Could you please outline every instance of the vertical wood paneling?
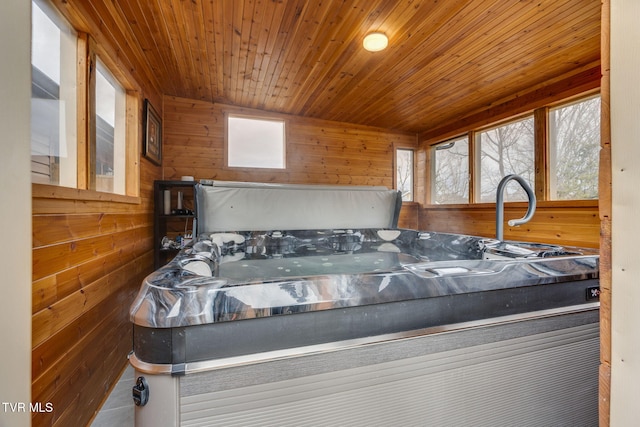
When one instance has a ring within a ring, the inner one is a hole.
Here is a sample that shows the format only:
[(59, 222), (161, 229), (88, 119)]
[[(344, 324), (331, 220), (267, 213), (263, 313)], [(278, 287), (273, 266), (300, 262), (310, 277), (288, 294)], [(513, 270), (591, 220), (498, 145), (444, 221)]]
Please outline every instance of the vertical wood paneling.
[(599, 169), (599, 215), (601, 223), (600, 244), (601, 249), (600, 262), (600, 298), (601, 302), (600, 317), (600, 363), (599, 402), (599, 426), (604, 427), (610, 426), (611, 394), (611, 350), (612, 290), (612, 176), (611, 151), (611, 79), (611, 62), (610, 41), (611, 25), (610, 21), (611, 11), (611, 5), (610, 0), (602, 0), (601, 25), (601, 66), (602, 70), (601, 89), (601, 145)]
[(535, 184), (534, 182), (535, 195), (538, 201), (549, 200), (550, 189), (549, 186), (550, 181), (549, 178), (550, 171), (549, 170), (549, 137), (548, 108), (539, 108), (534, 111), (534, 123), (535, 127), (534, 132), (535, 150)]
[(429, 148), (423, 145), (415, 151), (416, 173), (414, 177), (414, 188), (415, 194), (414, 201), (422, 205), (426, 204), (431, 197), (429, 184), (430, 158), (428, 151)]
[(399, 228), (415, 229), (419, 229), (418, 212), (419, 208), (419, 204), (414, 202), (410, 202), (408, 203), (403, 203), (400, 213), (398, 224)]

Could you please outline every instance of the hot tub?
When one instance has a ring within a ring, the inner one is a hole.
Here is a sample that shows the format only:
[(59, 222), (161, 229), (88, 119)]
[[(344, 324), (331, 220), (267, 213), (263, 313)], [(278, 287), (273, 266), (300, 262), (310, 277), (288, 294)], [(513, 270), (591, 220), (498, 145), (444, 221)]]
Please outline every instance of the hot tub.
[(146, 278), (131, 311), (134, 333), (131, 361), (139, 377), (136, 395), (149, 398), (136, 408), (136, 425), (492, 425), (597, 425), (598, 315), (598, 254), (595, 250), (519, 242), (503, 242), (479, 237), (391, 228), (282, 230), (203, 233), (171, 262)]

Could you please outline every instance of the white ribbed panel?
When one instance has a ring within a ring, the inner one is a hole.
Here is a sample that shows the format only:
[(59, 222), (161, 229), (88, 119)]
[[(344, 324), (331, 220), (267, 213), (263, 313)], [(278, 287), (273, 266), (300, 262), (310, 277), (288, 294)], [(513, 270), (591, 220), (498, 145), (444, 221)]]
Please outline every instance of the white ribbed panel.
[(198, 232), (264, 230), (304, 230), (350, 228), (358, 229), (395, 227), (394, 221), (396, 213), (398, 192), (381, 187), (295, 185), (279, 185), (255, 183), (225, 183), (221, 187), (219, 182), (214, 186), (197, 186)]
[[(182, 426), (456, 426), (490, 427), (509, 426), (525, 427), (598, 426), (598, 404), (599, 324), (593, 323), (585, 325), (491, 343), (360, 367), (214, 392), (206, 392), (180, 398)], [(203, 389), (197, 374), (180, 378), (187, 389)], [(276, 365), (264, 363), (264, 369), (271, 369)], [(344, 350), (344, 357), (350, 357), (350, 350)], [(287, 369), (281, 362), (277, 369)], [(221, 371), (221, 381), (226, 375)], [(208, 374), (206, 382), (213, 378)]]

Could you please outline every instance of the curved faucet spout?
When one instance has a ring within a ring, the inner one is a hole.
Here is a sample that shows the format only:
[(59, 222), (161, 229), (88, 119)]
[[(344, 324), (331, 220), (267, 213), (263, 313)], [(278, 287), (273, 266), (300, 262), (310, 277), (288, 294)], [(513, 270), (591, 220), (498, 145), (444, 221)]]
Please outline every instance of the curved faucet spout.
[(519, 175), (512, 174), (504, 177), (500, 182), (497, 188), (496, 203), (496, 236), (497, 240), (502, 241), (504, 232), (504, 189), (509, 181), (513, 180), (517, 181), (527, 194), (528, 198), (528, 208), (525, 216), (519, 219), (508, 221), (509, 226), (514, 226), (521, 225), (531, 220), (535, 212), (536, 206), (536, 198), (534, 192), (525, 180)]

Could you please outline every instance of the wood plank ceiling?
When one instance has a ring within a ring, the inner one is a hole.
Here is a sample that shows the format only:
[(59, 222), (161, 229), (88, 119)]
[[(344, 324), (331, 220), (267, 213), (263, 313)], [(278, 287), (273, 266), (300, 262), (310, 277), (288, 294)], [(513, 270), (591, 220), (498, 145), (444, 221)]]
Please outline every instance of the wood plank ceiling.
[[(597, 66), (600, 59), (600, 0), (403, 0), (92, 0), (83, 7), (100, 22), (119, 29), (146, 63), (146, 71), (164, 94), (324, 119), (370, 125), (419, 133), (480, 111), (495, 103), (507, 101), (560, 76)], [(370, 31), (382, 31), (390, 37), (389, 48), (372, 54), (362, 48), (362, 38)]]

